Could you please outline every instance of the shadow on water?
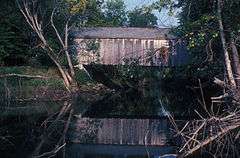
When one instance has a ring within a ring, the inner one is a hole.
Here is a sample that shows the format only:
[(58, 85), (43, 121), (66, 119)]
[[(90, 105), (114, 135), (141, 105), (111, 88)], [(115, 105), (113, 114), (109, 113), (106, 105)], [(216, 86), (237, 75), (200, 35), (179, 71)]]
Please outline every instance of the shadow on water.
[[(198, 117), (194, 110), (203, 111), (201, 104), (202, 100), (202, 96), (200, 94), (200, 88), (198, 88), (198, 80), (184, 79), (175, 80), (171, 79), (158, 81), (149, 80), (140, 87), (136, 88), (138, 89), (133, 88), (121, 91), (117, 91), (107, 96), (101, 100), (94, 103), (90, 107), (87, 111), (84, 116), (86, 117), (113, 118), (123, 117), (124, 118), (156, 118), (163, 117), (170, 113), (176, 117), (183, 118), (189, 118)], [(215, 91), (215, 87), (204, 87), (205, 97), (205, 101), (210, 103), (210, 97)]]
[[(93, 103), (85, 114), (86, 117), (97, 117), (102, 118), (109, 117), (146, 118), (156, 118), (164, 116), (169, 112), (176, 117), (186, 117), (190, 118), (197, 117), (195, 110), (201, 113), (204, 110), (202, 104), (204, 99), (205, 103), (210, 105), (211, 101), (211, 96), (217, 95), (219, 87), (215, 86), (212, 82), (211, 79), (206, 76), (197, 75), (197, 72), (192, 72), (185, 67), (162, 67), (146, 66), (146, 67), (135, 65), (124, 65), (120, 66), (108, 65), (97, 65), (93, 64), (84, 66), (92, 78), (97, 81), (116, 91), (95, 103)], [(203, 90), (203, 96), (201, 95), (201, 91), (199, 81)]]

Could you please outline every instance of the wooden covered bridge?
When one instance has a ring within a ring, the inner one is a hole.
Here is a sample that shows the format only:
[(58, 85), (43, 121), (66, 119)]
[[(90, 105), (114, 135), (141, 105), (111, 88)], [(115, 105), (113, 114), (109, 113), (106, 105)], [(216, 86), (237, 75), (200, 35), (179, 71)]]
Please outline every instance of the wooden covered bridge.
[(94, 63), (108, 65), (124, 65), (128, 64), (133, 61), (137, 61), (139, 65), (144, 66), (176, 66), (181, 65), (187, 63), (189, 57), (185, 46), (184, 42), (176, 38), (170, 34), (171, 30), (167, 28), (145, 28), (123, 27), (96, 27), (92, 28), (82, 28), (78, 30), (72, 30), (72, 36), (77, 54), (77, 58), (80, 65), (86, 65), (90, 63)]
[[(170, 33), (170, 30), (165, 28), (140, 28), (100, 27), (98, 28), (82, 28), (79, 30), (72, 31), (72, 35), (76, 47), (79, 66), (88, 65), (93, 62), (94, 63), (110, 66), (110, 69), (114, 65), (127, 65), (132, 62), (137, 62), (141, 68), (147, 66), (176, 66), (185, 64), (188, 60), (187, 50), (181, 41), (177, 41)], [(84, 157), (91, 157), (92, 154), (111, 155), (115, 155), (109, 157), (122, 157), (126, 158), (130, 155), (131, 156), (142, 154), (143, 155), (153, 155), (158, 157), (167, 154), (175, 153), (175, 140), (173, 140), (173, 132), (168, 118), (154, 119), (137, 119), (115, 118), (91, 118), (75, 117), (75, 119), (68, 135), (70, 145), (68, 149), (71, 158)], [(89, 72), (91, 71), (87, 68)]]

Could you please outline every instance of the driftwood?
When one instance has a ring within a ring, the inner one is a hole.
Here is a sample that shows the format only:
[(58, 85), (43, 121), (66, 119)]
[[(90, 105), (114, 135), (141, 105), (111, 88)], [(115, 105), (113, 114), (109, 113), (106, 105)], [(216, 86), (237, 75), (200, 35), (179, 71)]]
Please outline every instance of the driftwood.
[[(178, 128), (177, 124), (171, 115), (170, 117), (169, 117), (173, 124), (176, 132), (178, 136), (182, 138), (182, 144), (183, 144), (179, 150), (179, 157), (186, 157), (191, 155), (203, 149), (207, 149), (211, 144), (215, 144), (219, 150), (221, 147), (221, 150), (215, 152), (218, 152), (224, 150), (224, 148), (232, 148), (233, 151), (235, 147), (235, 144), (234, 144), (227, 146), (225, 142), (229, 140), (228, 135), (232, 133), (234, 132), (232, 131), (239, 131), (234, 138), (236, 142), (238, 138), (239, 140), (240, 130), (240, 108), (237, 104), (236, 106), (232, 106), (233, 109), (232, 112), (227, 112), (220, 115), (214, 114), (210, 112), (207, 114), (211, 114), (206, 118), (205, 119), (202, 115), (200, 120), (188, 121), (182, 128)], [(223, 143), (215, 143), (219, 141)], [(222, 154), (224, 153), (220, 153), (218, 154)], [(226, 138), (226, 140), (223, 139)]]
[[(219, 140), (220, 141), (221, 140), (230, 133), (235, 130), (239, 130), (238, 134), (234, 137), (236, 141), (238, 138), (239, 140), (240, 130), (240, 109), (239, 111), (229, 114), (226, 116), (221, 118), (217, 118), (213, 116), (207, 119), (191, 121), (187, 122), (182, 128), (183, 129), (177, 127), (177, 124), (171, 115), (169, 118), (172, 122), (174, 126), (175, 130), (177, 134), (176, 136), (180, 136), (182, 139), (182, 146), (179, 150), (179, 157), (186, 157), (191, 155)], [(226, 147), (224, 142), (222, 148)]]
[[(240, 105), (239, 101), (235, 100), (226, 93), (221, 96), (217, 97), (212, 97), (212, 106), (215, 106), (216, 102), (217, 107), (222, 106), (220, 101), (223, 100), (225, 104), (230, 104), (227, 109), (223, 107), (226, 110), (219, 114), (217, 110), (216, 114), (211, 108), (212, 111), (210, 111), (206, 108), (206, 104), (204, 101), (204, 96), (201, 84), (199, 81), (200, 85), (201, 93), (203, 101), (203, 108), (208, 115), (206, 117), (202, 116), (199, 112), (195, 111), (199, 116), (201, 118), (198, 120), (193, 120), (189, 121), (184, 125), (179, 125), (170, 114), (168, 114), (174, 128), (177, 137), (181, 138), (181, 145), (179, 149), (179, 157), (187, 157), (192, 155), (202, 150), (214, 155), (216, 157), (220, 156), (224, 156), (224, 150), (228, 151), (231, 149), (233, 155), (232, 157), (236, 156), (240, 156), (237, 148), (237, 144), (233, 144), (236, 142), (239, 142), (240, 132)], [(231, 90), (230, 88), (231, 86), (224, 82), (218, 79), (215, 79), (215, 83), (218, 83), (218, 85), (221, 85), (226, 88), (227, 87)], [(216, 147), (213, 151), (212, 146)], [(229, 101), (225, 100), (229, 97)]]
[[(239, 128), (240, 126), (239, 122), (238, 124), (226, 127), (227, 128), (222, 129), (222, 131), (212, 136), (207, 138), (207, 139), (200, 141), (198, 141), (195, 139), (193, 137), (197, 137), (196, 136), (202, 127), (203, 127), (204, 123), (199, 130), (194, 133), (194, 135), (187, 143), (190, 143), (190, 141), (194, 141), (198, 143), (197, 145), (192, 148), (188, 149), (187, 152), (186, 152), (179, 157), (185, 157), (190, 155), (204, 147), (211, 143), (217, 139), (225, 135), (235, 129)], [(188, 146), (185, 143), (185, 146), (184, 147)]]

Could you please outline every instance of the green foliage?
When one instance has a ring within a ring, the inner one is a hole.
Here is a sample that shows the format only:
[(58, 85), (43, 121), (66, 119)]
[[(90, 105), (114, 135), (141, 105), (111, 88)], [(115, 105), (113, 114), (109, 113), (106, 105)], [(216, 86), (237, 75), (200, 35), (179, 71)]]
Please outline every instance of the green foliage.
[(126, 17), (126, 7), (123, 0), (107, 0), (105, 5), (104, 6), (104, 12), (106, 20), (106, 22), (107, 22), (109, 26), (123, 26), (125, 23), (127, 18)]
[(86, 49), (89, 53), (90, 51), (95, 55), (96, 55), (97, 58), (95, 62), (94, 60), (93, 62), (98, 63), (100, 62), (100, 39), (89, 39), (91, 40), (87, 40), (86, 43)]
[[(221, 72), (223, 68), (224, 63), (222, 52), (222, 47), (220, 42), (219, 33), (219, 29), (218, 18), (216, 12), (216, 1), (212, 0), (195, 1), (191, 0), (179, 0), (177, 7), (181, 7), (182, 11), (179, 17), (180, 22), (180, 26), (176, 28), (175, 32), (182, 38), (186, 40), (190, 53), (192, 53), (194, 57), (193, 63), (198, 65), (199, 69), (202, 70), (202, 73), (212, 73), (214, 70), (216, 74), (222, 74)], [(240, 1), (224, 1), (223, 8), (223, 21), (227, 42), (228, 44), (230, 41), (230, 37), (237, 32), (237, 28), (239, 20), (240, 14)]]
[(0, 0), (1, 5), (0, 8), (0, 65), (5, 65), (10, 63), (6, 63), (10, 60), (10, 62), (14, 65), (16, 61), (20, 60), (24, 62), (28, 60), (30, 56), (28, 48), (29, 41), (27, 41), (27, 35), (28, 37), (26, 26), (19, 12), (17, 12), (17, 8), (13, 0), (9, 1)]
[(76, 70), (76, 80), (79, 85), (81, 85), (89, 83), (93, 83), (93, 82), (89, 77), (85, 71), (81, 70)]
[(0, 74), (18, 74), (29, 75), (33, 76), (38, 75), (50, 77), (49, 79), (40, 79), (32, 78), (34, 79), (28, 78), (11, 77), (5, 78), (0, 78), (0, 91), (5, 91), (5, 89), (4, 85), (7, 84), (7, 86), (12, 90), (10, 91), (14, 91), (14, 89), (18, 89), (19, 91), (19, 86), (24, 87), (24, 90), (29, 91), (31, 91), (37, 88), (38, 87), (47, 87), (51, 89), (65, 89), (65, 87), (60, 77), (59, 76), (57, 69), (52, 69), (41, 67), (43, 68), (35, 68), (23, 66), (19, 67), (0, 67)]
[(102, 10), (103, 1), (101, 0), (88, 0), (85, 11), (84, 12), (82, 18), (84, 21), (84, 26), (92, 27), (101, 26), (106, 26), (106, 23), (104, 13)]
[[(33, 75), (31, 76), (39, 75), (43, 76), (50, 77), (49, 79), (38, 79), (34, 78), (32, 79), (28, 78), (10, 77), (6, 79), (8, 88), (11, 88), (11, 91), (14, 91), (14, 89), (19, 89), (19, 84), (27, 91), (31, 91), (39, 87), (47, 87), (50, 89), (65, 90), (65, 87), (57, 69), (56, 68), (52, 68), (42, 67), (35, 68), (28, 66), (29, 67), (23, 66), (19, 67), (0, 67), (0, 74), (9, 74), (14, 73), (14, 74)], [(0, 78), (0, 91), (1, 91), (5, 92), (4, 83), (5, 82), (4, 78)]]
[(141, 8), (135, 8), (134, 10), (129, 12), (128, 15), (129, 19), (128, 24), (130, 27), (152, 27), (157, 26), (157, 22), (158, 18), (151, 12), (152, 11), (147, 9)]
[(28, 66), (16, 66), (14, 67), (0, 67), (0, 74), (9, 74), (13, 73), (17, 74), (34, 75), (39, 75), (51, 77), (56, 78), (58, 77), (58, 71), (56, 69), (52, 68), (43, 67), (35, 68)]
[[(203, 74), (222, 74), (224, 60), (223, 59), (222, 47), (220, 42), (219, 33), (219, 27), (217, 14), (217, 4), (215, 0), (203, 0), (199, 1), (191, 0), (158, 0), (158, 1), (151, 6), (151, 7), (160, 11), (164, 8), (170, 9), (170, 13), (174, 9), (181, 9), (179, 16), (178, 15), (180, 25), (176, 27), (173, 31), (175, 35), (187, 42), (186, 43), (189, 51), (193, 57), (192, 64), (194, 68), (199, 70)], [(226, 36), (227, 44), (231, 43), (230, 42), (230, 37), (235, 39), (239, 36), (240, 2), (239, 0), (223, 0), (222, 9), (223, 24)]]
[(14, 44), (11, 42), (11, 38), (14, 38), (13, 33), (14, 32), (8, 32), (7, 28), (1, 27), (0, 28), (0, 38), (1, 36), (0, 41), (0, 65), (4, 63), (3, 62), (4, 58), (8, 56), (9, 55), (8, 50), (9, 49), (10, 49), (14, 48)]
[(89, 51), (93, 51), (93, 53), (97, 53), (99, 51), (100, 47), (100, 41), (96, 39), (92, 39), (88, 40), (85, 40), (86, 44), (86, 50)]
[(65, 0), (68, 6), (69, 10), (70, 13), (73, 14), (74, 14), (84, 11), (86, 7), (87, 0)]
[(155, 2), (148, 8), (153, 9), (155, 9), (159, 11), (160, 12), (161, 12), (163, 8), (168, 9), (169, 13), (169, 15), (173, 15), (173, 12), (175, 4), (176, 1), (172, 0), (159, 0)]

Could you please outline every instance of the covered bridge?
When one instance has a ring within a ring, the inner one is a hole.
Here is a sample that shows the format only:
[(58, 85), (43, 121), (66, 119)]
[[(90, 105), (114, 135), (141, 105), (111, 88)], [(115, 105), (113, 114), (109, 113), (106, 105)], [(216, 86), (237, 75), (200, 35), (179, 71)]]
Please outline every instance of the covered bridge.
[(88, 64), (93, 62), (101, 64), (109, 65), (128, 64), (133, 61), (137, 62), (139, 65), (148, 66), (172, 66), (181, 65), (187, 62), (188, 56), (186, 49), (183, 43), (170, 34), (170, 29), (166, 28), (145, 28), (123, 27), (96, 27), (92, 28), (83, 28), (72, 31), (72, 35), (77, 52), (77, 56), (79, 63), (79, 65)]

